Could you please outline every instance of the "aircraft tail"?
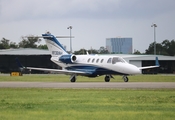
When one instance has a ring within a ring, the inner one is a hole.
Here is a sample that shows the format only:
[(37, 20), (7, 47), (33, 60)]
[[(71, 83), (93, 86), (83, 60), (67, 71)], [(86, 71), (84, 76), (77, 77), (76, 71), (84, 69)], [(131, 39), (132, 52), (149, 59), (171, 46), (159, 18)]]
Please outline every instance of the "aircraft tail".
[(60, 57), (60, 56), (68, 54), (65, 49), (56, 38), (56, 37), (52, 35), (48, 32), (49, 33), (43, 34), (42, 33), (43, 38), (44, 38), (48, 48), (51, 53), (51, 56), (54, 57)]
[(160, 66), (158, 59), (158, 57), (156, 57), (155, 64), (156, 66)]

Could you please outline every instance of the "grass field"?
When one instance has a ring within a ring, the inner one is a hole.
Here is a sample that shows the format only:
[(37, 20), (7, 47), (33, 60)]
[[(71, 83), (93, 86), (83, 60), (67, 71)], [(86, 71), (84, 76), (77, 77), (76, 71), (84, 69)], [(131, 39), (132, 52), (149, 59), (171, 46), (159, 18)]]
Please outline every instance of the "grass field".
[[(71, 89), (54, 89), (14, 88), (0, 88), (0, 120), (20, 120), (18, 119), (27, 120), (59, 120), (57, 119), (66, 120), (75, 120), (79, 119), (86, 120), (94, 120), (98, 119), (107, 120), (117, 120), (115, 119), (124, 120), (174, 120), (175, 116), (175, 89), (136, 89), (138, 90), (130, 89)], [(8, 75), (0, 74), (0, 85), (2, 81), (26, 81), (55, 82), (69, 82), (69, 76), (61, 75), (25, 75), (18, 77), (13, 77)], [(140, 75), (138, 76), (129, 76), (130, 80), (129, 82), (175, 82), (175, 75)], [(90, 78), (78, 76), (77, 82), (104, 82), (104, 76), (99, 77), (95, 78)], [(111, 82), (123, 82), (122, 76), (114, 76), (115, 80), (111, 79)]]
[(18, 119), (25, 120), (59, 120), (57, 119), (64, 120), (94, 120), (98, 119), (107, 120), (117, 120), (115, 119), (124, 120), (159, 120), (174, 120), (175, 116), (175, 90), (171, 89), (165, 90), (166, 89), (158, 90), (133, 90), (127, 89), (123, 90), (111, 89), (24, 89), (18, 88), (20, 89), (14, 89), (0, 88), (0, 119), (3, 120), (20, 120)]
[[(70, 82), (69, 79), (70, 76), (68, 75), (52, 74), (39, 74), (41, 75), (35, 74), (25, 74), (22, 76), (12, 76), (8, 75), (0, 74), (0, 81), (35, 81), (52, 82)], [(140, 75), (136, 76), (128, 76), (129, 80), (129, 82), (175, 82), (175, 75)], [(77, 78), (77, 82), (104, 82), (104, 76), (102, 76), (94, 78), (91, 78), (79, 76)], [(115, 79), (111, 79), (111, 82), (123, 82), (122, 76), (114, 76)]]

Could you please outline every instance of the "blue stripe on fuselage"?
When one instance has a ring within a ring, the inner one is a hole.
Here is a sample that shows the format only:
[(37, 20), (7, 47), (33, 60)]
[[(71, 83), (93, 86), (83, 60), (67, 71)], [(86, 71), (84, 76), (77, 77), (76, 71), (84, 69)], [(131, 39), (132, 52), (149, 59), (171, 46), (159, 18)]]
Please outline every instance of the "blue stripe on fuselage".
[(93, 66), (73, 66), (65, 68), (68, 70), (77, 71), (82, 71), (87, 73), (87, 76), (91, 77), (95, 77), (99, 75), (100, 76), (101, 75), (105, 75), (109, 74), (114, 75), (127, 75), (125, 74), (111, 70), (104, 68)]

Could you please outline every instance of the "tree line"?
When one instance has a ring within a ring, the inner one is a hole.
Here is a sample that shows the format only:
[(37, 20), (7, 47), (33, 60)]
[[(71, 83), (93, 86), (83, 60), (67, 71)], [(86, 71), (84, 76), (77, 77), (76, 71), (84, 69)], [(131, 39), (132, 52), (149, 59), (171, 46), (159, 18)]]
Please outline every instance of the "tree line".
[[(3, 38), (0, 40), (0, 49), (4, 49), (17, 48), (33, 48), (44, 49), (48, 49), (46, 44), (44, 45), (38, 45), (41, 41), (41, 39), (38, 39), (40, 38), (32, 35), (29, 36), (24, 37), (20, 37), (23, 39), (17, 44), (16, 42), (10, 42), (10, 40)], [(74, 51), (74, 54), (86, 54), (87, 51), (90, 54), (109, 54), (108, 50), (104, 47), (100, 47), (100, 49), (99, 50), (91, 49), (92, 50), (81, 49), (77, 51)]]
[[(166, 40), (164, 40), (164, 41), (160, 43), (156, 43), (156, 54), (160, 55), (164, 55), (175, 56), (175, 40), (170, 40), (172, 41)], [(148, 49), (145, 50), (145, 54), (154, 54), (154, 46), (155, 42), (154, 42), (150, 44), (148, 48)]]
[[(4, 49), (17, 48), (33, 48), (44, 49), (48, 49), (47, 46), (48, 45), (44, 45), (38, 44), (42, 41), (38, 37), (31, 35), (30, 36), (22, 37), (22, 39), (19, 43), (13, 42), (10, 41), (10, 40), (3, 38), (0, 41), (0, 49)], [(160, 43), (156, 43), (156, 54), (160, 55), (164, 55), (175, 56), (175, 40), (164, 40), (164, 41)], [(89, 50), (83, 49), (77, 50), (79, 51), (74, 51), (74, 54), (87, 54), (87, 51), (90, 54), (111, 54), (106, 48), (102, 46), (99, 50), (93, 49)], [(133, 55), (134, 54), (154, 54), (154, 44), (155, 44), (154, 42), (149, 45), (148, 49), (145, 50), (145, 53), (140, 53), (140, 51), (138, 50), (134, 51)]]
[(35, 36), (30, 35), (32, 36), (22, 37), (22, 39), (19, 43), (13, 42), (12, 42), (9, 40), (5, 38), (2, 38), (0, 41), (0, 49), (4, 49), (17, 48), (35, 48), (44, 49), (48, 49), (47, 46), (48, 45), (40, 45), (42, 44), (38, 45), (41, 41), (42, 40)]

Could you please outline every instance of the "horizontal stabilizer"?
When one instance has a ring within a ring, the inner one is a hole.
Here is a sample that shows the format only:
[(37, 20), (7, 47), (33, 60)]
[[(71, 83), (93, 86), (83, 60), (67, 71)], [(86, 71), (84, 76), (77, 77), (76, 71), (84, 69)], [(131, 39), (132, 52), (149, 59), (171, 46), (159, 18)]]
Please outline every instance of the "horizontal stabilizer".
[(160, 65), (158, 59), (158, 57), (156, 57), (155, 60), (155, 66), (151, 66), (139, 67), (140, 70), (144, 69), (155, 68), (159, 67)]
[(140, 70), (144, 69), (155, 68), (160, 67), (158, 66), (147, 66), (145, 67), (139, 67)]
[[(74, 36), (55, 36), (55, 38), (74, 38)], [(39, 38), (43, 38), (43, 36), (24, 36), (27, 38), (31, 38), (35, 37)], [(53, 38), (53, 36), (44, 36), (44, 38)]]

